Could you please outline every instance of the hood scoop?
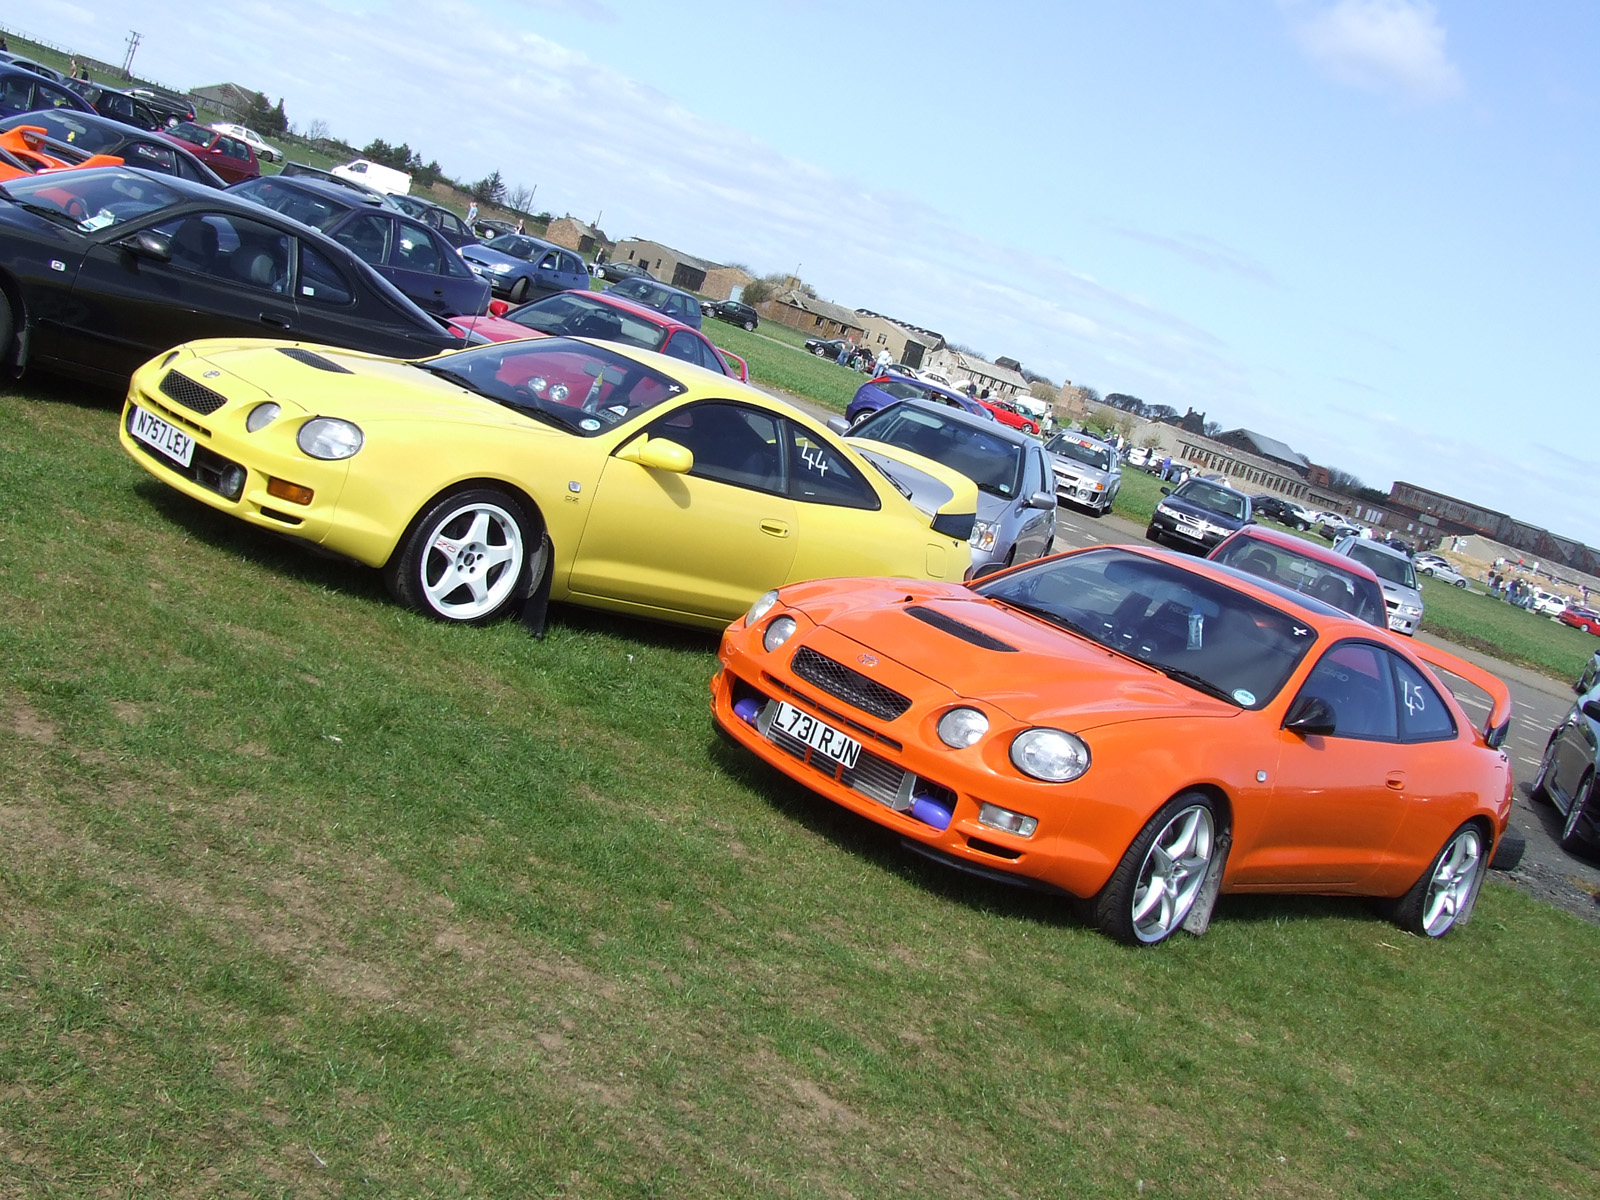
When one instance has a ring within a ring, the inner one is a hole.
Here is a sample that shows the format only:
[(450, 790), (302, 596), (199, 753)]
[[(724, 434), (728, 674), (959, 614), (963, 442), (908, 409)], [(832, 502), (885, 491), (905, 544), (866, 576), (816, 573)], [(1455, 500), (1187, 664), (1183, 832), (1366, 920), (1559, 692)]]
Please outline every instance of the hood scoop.
[(331, 373), (353, 373), (347, 368), (314, 352), (298, 347), (278, 347), (280, 353), (306, 366)]
[(905, 614), (972, 645), (995, 652), (1018, 653), (1018, 648), (998, 639), (975, 627), (936, 610), (914, 605), (902, 609)]

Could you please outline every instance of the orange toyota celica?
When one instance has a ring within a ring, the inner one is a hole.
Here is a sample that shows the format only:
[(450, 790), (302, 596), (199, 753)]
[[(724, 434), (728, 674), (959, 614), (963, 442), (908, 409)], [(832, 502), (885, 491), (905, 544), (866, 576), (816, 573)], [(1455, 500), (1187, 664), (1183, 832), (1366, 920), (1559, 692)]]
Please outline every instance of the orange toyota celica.
[[(1409, 644), (1308, 596), (1221, 565), (1142, 547), (1097, 547), (1044, 559), (964, 586), (892, 579), (836, 579), (796, 584), (765, 595), (723, 635), (711, 696), (715, 721), (727, 735), (803, 785), (902, 835), (907, 847), (959, 869), (1080, 899), (1098, 927), (1126, 944), (1156, 945), (1181, 928), (1203, 933), (1217, 893), (1290, 892), (1380, 897), (1403, 928), (1434, 938), (1467, 921), (1510, 812), (1512, 780), (1503, 742), (1511, 711), (1507, 687), (1489, 673), (1425, 644)], [(1479, 730), (1433, 673), (1434, 666), (1462, 677), (1489, 694), (1491, 714)]]
[(0, 132), (0, 183), (49, 171), (122, 164), (123, 160), (117, 156), (95, 155), (72, 162), (56, 155), (57, 147), (48, 142), (48, 131), (38, 126), (21, 126)]

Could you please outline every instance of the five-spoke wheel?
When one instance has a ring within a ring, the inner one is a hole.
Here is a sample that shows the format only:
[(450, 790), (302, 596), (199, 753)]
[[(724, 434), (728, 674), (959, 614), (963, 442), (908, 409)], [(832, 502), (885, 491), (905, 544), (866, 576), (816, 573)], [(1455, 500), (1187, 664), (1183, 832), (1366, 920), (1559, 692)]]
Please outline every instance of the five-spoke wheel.
[(482, 623), (503, 615), (516, 596), (530, 562), (530, 550), (538, 545), (533, 524), (514, 498), (492, 489), (476, 489), (445, 497), (434, 503), (413, 525), (406, 540), (385, 569), (386, 581), (399, 600), (422, 613), (450, 622)]
[(1480, 825), (1469, 822), (1458, 829), (1449, 839), (1428, 868), (1395, 907), (1394, 918), (1401, 927), (1420, 936), (1441, 937), (1470, 915), (1487, 865), (1486, 844)]
[(1167, 939), (1183, 925), (1204, 885), (1216, 850), (1216, 819), (1211, 799), (1197, 791), (1176, 796), (1155, 814), (1128, 848), (1113, 875), (1094, 901), (1094, 921), (1109, 935), (1129, 945), (1155, 945)]

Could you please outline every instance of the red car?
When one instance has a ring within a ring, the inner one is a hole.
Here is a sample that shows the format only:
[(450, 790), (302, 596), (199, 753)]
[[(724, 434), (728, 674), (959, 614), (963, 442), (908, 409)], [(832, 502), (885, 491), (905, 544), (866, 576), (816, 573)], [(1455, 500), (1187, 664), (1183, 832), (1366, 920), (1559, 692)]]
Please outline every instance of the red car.
[(1007, 401), (992, 397), (990, 398), (978, 398), (976, 402), (990, 412), (998, 422), (1034, 435), (1039, 434), (1039, 426), (1030, 418), (1023, 414)]
[(1566, 608), (1557, 618), (1561, 623), (1583, 630), (1593, 635), (1600, 636), (1600, 612), (1584, 607), (1573, 605)]
[(451, 326), (472, 345), (544, 336), (575, 336), (615, 342), (668, 355), (742, 381), (749, 381), (746, 361), (713, 345), (702, 333), (661, 312), (612, 293), (562, 291), (510, 310), (503, 301), (491, 301), (489, 316), (459, 316), (451, 319)]
[(1289, 533), (1251, 523), (1234, 532), (1212, 550), (1207, 558), (1321, 601), (1380, 628), (1387, 628), (1386, 605), (1378, 576), (1368, 566)]
[(261, 172), (254, 149), (242, 140), (191, 122), (182, 122), (164, 131), (158, 131), (160, 136), (191, 152), (229, 184), (259, 177)]

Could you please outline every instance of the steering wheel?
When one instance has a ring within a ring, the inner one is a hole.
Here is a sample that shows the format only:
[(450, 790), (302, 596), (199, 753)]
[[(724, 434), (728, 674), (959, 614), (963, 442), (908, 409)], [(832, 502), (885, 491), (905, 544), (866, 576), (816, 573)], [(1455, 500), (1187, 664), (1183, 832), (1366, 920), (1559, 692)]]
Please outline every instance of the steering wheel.
[(86, 204), (79, 197), (73, 197), (67, 203), (65, 209), (66, 214), (74, 220), (81, 223), (88, 218), (89, 214)]

